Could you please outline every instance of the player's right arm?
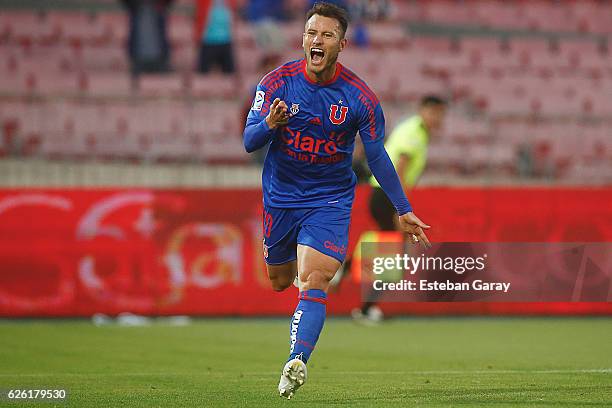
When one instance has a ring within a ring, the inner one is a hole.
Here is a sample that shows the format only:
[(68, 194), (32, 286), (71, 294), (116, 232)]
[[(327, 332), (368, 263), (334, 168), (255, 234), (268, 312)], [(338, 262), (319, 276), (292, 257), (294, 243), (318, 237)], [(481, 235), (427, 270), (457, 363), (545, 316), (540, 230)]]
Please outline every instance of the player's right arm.
[(260, 83), (257, 89), (253, 103), (247, 119), (243, 135), (243, 139), (245, 150), (250, 153), (261, 148), (269, 143), (273, 139), (277, 129), (287, 124), (289, 118), (287, 104), (278, 97), (277, 92), (271, 93)]

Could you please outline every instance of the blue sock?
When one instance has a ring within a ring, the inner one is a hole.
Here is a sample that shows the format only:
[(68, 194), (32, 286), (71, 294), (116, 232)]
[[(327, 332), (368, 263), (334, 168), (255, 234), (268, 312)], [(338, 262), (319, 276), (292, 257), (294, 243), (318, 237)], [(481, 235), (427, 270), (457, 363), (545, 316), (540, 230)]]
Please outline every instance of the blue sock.
[(301, 358), (306, 364), (315, 346), (323, 327), (326, 315), (326, 308), (327, 298), (326, 293), (322, 290), (314, 289), (304, 291), (299, 293), (299, 301), (291, 321), (290, 328), (290, 356), (288, 361), (297, 357)]

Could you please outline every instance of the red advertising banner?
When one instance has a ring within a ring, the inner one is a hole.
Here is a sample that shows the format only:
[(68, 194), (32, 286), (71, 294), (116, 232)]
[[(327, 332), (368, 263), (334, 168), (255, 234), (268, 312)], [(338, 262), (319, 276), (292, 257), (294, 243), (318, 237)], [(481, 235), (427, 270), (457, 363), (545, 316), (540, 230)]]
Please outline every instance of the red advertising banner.
[[(256, 190), (44, 189), (0, 189), (0, 316), (88, 316), (95, 313), (116, 314), (123, 312), (151, 315), (285, 315), (293, 311), (297, 289), (292, 288), (280, 294), (269, 289), (261, 252), (261, 192)], [(431, 188), (414, 191), (410, 197), (420, 218), (432, 225), (430, 240), (440, 242), (612, 242), (612, 189)], [(384, 304), (386, 313), (433, 314), (530, 314), (543, 313), (612, 314), (612, 303), (568, 303), (409, 303)], [(362, 232), (374, 228), (366, 207), (370, 190), (367, 186), (358, 188), (352, 220), (350, 247), (354, 246)], [(345, 314), (360, 303), (360, 286), (348, 278), (332, 296), (328, 307), (331, 313)]]

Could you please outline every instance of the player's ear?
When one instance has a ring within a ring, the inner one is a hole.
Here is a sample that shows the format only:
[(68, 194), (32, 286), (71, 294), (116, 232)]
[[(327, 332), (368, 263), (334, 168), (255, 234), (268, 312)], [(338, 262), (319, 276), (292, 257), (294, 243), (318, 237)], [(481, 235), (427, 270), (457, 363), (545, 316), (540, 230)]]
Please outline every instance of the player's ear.
[(340, 47), (339, 51), (341, 51), (346, 47), (348, 40), (345, 38), (344, 38), (340, 40)]
[(303, 33), (302, 38), (302, 48), (306, 47), (305, 46), (306, 37), (306, 33)]

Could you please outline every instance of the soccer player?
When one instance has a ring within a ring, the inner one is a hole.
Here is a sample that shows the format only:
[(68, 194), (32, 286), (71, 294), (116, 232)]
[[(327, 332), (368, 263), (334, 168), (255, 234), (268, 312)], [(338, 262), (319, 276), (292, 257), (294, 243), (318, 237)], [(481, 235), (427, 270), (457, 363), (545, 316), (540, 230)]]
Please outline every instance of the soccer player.
[(278, 390), (282, 397), (291, 398), (307, 377), (306, 364), (316, 344), (324, 324), (329, 283), (346, 256), (350, 218), (356, 180), (350, 165), (356, 133), (362, 138), (369, 166), (399, 215), (398, 224), (428, 248), (430, 244), (424, 230), (430, 228), (413, 213), (391, 161), (384, 148), (384, 118), (381, 106), (376, 96), (360, 78), (337, 61), (338, 55), (346, 46), (347, 16), (345, 9), (326, 3), (317, 3), (308, 11), (302, 43), (306, 58), (287, 63), (267, 74), (258, 86), (243, 134), (245, 149), (250, 153), (269, 144), (263, 168), (262, 181), (264, 206), (263, 223), (263, 251), (269, 278), (275, 292), (289, 288), (297, 275), (300, 289), (299, 300), (290, 324), (290, 355), (282, 370)]

